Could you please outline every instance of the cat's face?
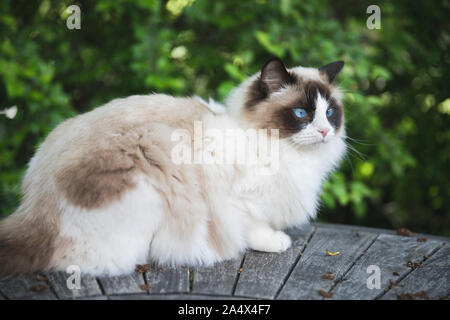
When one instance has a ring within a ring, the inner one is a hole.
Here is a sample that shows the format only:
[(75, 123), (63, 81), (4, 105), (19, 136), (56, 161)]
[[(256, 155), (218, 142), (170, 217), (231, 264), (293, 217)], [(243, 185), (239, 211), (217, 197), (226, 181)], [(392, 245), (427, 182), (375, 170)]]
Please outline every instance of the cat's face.
[(248, 122), (254, 127), (266, 129), (278, 129), (280, 138), (290, 140), (290, 143), (296, 146), (301, 146), (329, 142), (343, 134), (344, 112), (339, 90), (332, 84), (336, 75), (342, 68), (344, 63), (340, 61), (329, 64), (319, 69), (305, 68), (299, 67), (287, 70), (279, 59), (275, 58), (267, 62), (263, 67), (260, 74), (249, 86), (245, 95), (245, 103), (242, 112)]

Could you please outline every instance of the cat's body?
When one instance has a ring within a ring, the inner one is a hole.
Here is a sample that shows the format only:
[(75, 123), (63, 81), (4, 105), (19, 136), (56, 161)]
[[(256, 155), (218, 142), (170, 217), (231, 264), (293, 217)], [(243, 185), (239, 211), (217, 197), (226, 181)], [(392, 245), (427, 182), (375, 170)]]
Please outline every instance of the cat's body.
[[(228, 100), (226, 112), (218, 111), (193, 98), (175, 98), (164, 95), (135, 96), (119, 99), (62, 123), (47, 138), (31, 161), (22, 186), (24, 197), (16, 212), (0, 223), (0, 273), (23, 272), (52, 269), (64, 270), (70, 265), (78, 265), (84, 273), (116, 275), (131, 272), (134, 268), (150, 259), (159, 263), (182, 264), (209, 264), (234, 257), (247, 248), (278, 253), (290, 247), (290, 238), (280, 230), (302, 224), (315, 215), (321, 183), (342, 158), (345, 149), (342, 105), (339, 92), (331, 83), (342, 66), (322, 69), (298, 68), (286, 71), (279, 60), (271, 60), (263, 69), (261, 75), (252, 77), (235, 90)], [(173, 140), (173, 132), (181, 129), (195, 137), (194, 121), (201, 121), (204, 130), (215, 129), (220, 131), (253, 128), (280, 129), (278, 169), (274, 174), (261, 174), (252, 166), (237, 164), (175, 164), (172, 151), (178, 142)], [(288, 115), (299, 103), (305, 106), (306, 113), (311, 114), (310, 124), (304, 116), (296, 120), (295, 116), (304, 114), (297, 109)], [(328, 118), (331, 104), (336, 112)]]

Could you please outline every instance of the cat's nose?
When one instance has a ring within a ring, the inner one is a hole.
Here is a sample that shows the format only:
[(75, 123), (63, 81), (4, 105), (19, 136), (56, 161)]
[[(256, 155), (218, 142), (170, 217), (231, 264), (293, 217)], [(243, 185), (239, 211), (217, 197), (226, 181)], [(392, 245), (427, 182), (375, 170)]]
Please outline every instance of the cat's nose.
[(322, 137), (325, 138), (329, 131), (329, 129), (319, 129), (318, 132), (322, 134), (320, 135), (324, 136)]

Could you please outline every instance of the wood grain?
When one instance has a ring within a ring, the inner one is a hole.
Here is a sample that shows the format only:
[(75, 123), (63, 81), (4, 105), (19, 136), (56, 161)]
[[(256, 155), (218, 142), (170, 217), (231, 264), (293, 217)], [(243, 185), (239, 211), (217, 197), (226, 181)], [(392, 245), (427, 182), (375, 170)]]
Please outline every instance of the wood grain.
[[(441, 248), (429, 258), (423, 262), (423, 267), (414, 269), (385, 294), (380, 297), (384, 300), (389, 299), (397, 299), (406, 294), (413, 294), (417, 300), (427, 298), (435, 300), (442, 299), (446, 300), (450, 298), (450, 290), (449, 286), (450, 282), (450, 245), (446, 245), (442, 248)], [(420, 294), (422, 292), (426, 293), (426, 295)]]
[(149, 285), (149, 291), (151, 294), (168, 293), (189, 293), (189, 268), (186, 266), (176, 267), (165, 267), (152, 264), (150, 268), (150, 271), (145, 274), (147, 284)]
[[(411, 271), (411, 267), (408, 266), (408, 262), (417, 263), (421, 263), (426, 255), (430, 255), (443, 244), (439, 241), (429, 240), (425, 242), (418, 242), (416, 238), (382, 234), (377, 239), (375, 242), (355, 264), (350, 271), (341, 282), (337, 283), (335, 288), (333, 288), (333, 299), (359, 299), (363, 300), (370, 299), (374, 299), (390, 286), (391, 280), (395, 281), (396, 277), (401, 278)], [(375, 272), (368, 273), (369, 266), (374, 266), (380, 268), (380, 288), (375, 287), (371, 289), (367, 286), (368, 278)]]
[[(349, 230), (341, 231), (337, 231), (319, 228), (304, 252), (304, 253), (288, 280), (279, 294), (278, 299), (321, 299), (322, 297), (318, 292), (319, 290), (328, 291), (333, 287), (334, 283), (343, 277), (345, 273), (349, 270), (359, 256), (372, 244), (376, 237), (376, 234), (364, 233), (357, 233)], [(331, 257), (326, 251), (327, 249), (332, 252), (341, 252)], [(334, 279), (325, 278), (327, 274), (332, 275)]]
[(244, 257), (243, 255), (236, 259), (225, 261), (217, 264), (211, 267), (202, 267), (194, 268), (193, 281), (193, 288), (192, 293), (195, 294), (228, 295), (232, 295), (233, 288), (238, 276), (240, 267)]
[(142, 293), (146, 290), (142, 288), (145, 284), (143, 274), (135, 272), (127, 275), (120, 276), (108, 277), (99, 277), (98, 280), (105, 294), (109, 295), (118, 294), (123, 294)]
[(78, 289), (69, 289), (67, 282), (71, 275), (65, 272), (61, 271), (46, 274), (50, 283), (59, 299), (76, 299), (82, 297), (99, 296), (103, 294), (97, 282), (96, 278), (90, 275), (81, 275), (80, 288)]
[(254, 251), (247, 252), (244, 262), (234, 294), (239, 296), (269, 299), (273, 299), (293, 268), (294, 264), (298, 261), (307, 242), (315, 229), (309, 225), (301, 229), (289, 231), (292, 241), (292, 247), (281, 253), (270, 253)]
[(35, 273), (31, 274), (23, 274), (16, 276), (11, 277), (0, 280), (0, 290), (5, 297), (12, 300), (56, 300), (57, 298), (53, 292), (50, 286), (47, 281), (39, 279), (44, 279), (41, 275)]

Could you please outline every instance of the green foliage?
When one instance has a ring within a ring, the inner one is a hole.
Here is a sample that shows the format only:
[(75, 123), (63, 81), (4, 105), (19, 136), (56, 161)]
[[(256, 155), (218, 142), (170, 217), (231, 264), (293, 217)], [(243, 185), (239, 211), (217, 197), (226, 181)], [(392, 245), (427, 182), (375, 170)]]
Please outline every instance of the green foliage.
[[(366, 29), (366, 9), (371, 2), (268, 0), (242, 1), (173, 0), (167, 1), (150, 0), (42, 1), (4, 0), (0, 9), (0, 109), (18, 105), (19, 113), (12, 121), (0, 115), (0, 213), (10, 214), (19, 203), (19, 186), (26, 166), (36, 147), (55, 126), (68, 117), (91, 109), (116, 97), (154, 92), (163, 92), (176, 95), (198, 95), (223, 100), (233, 87), (254, 72), (272, 55), (280, 56), (288, 65), (318, 66), (340, 59), (347, 63), (337, 79), (345, 93), (345, 100), (349, 153), (341, 168), (324, 186), (321, 220), (384, 227), (406, 226), (418, 231), (450, 235), (450, 193), (448, 164), (450, 155), (449, 34), (448, 1), (426, 3), (385, 0), (381, 5), (381, 30)], [(65, 22), (69, 14), (64, 11), (71, 3), (81, 6), (81, 30), (68, 30)]]

